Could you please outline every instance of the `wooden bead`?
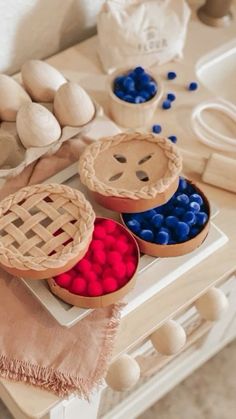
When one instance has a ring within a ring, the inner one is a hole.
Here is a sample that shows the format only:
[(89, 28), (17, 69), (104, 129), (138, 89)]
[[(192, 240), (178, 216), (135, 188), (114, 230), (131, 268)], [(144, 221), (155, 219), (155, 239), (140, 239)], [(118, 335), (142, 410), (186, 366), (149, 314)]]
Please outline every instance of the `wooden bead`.
[(156, 350), (160, 353), (164, 355), (172, 355), (180, 351), (181, 348), (185, 345), (186, 341), (186, 335), (185, 331), (182, 326), (173, 320), (169, 320), (162, 326), (153, 333), (150, 338), (153, 345)]
[(116, 391), (124, 391), (128, 390), (135, 385), (138, 381), (140, 377), (140, 368), (138, 363), (129, 355), (125, 354), (116, 360), (110, 365), (106, 378), (106, 382), (109, 387)]
[(213, 287), (199, 298), (195, 303), (196, 308), (203, 319), (210, 321), (214, 321), (218, 320), (223, 316), (229, 305), (228, 300), (224, 293), (220, 289)]

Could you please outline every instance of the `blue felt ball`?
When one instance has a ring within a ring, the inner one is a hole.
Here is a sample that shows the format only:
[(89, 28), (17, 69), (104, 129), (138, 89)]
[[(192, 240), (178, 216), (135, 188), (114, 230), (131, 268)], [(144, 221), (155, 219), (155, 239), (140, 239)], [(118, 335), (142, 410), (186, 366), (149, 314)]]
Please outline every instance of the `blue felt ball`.
[(185, 180), (182, 176), (181, 178), (180, 176), (179, 181), (178, 191), (182, 192), (186, 190), (187, 188), (187, 183), (186, 178)]
[(141, 74), (138, 79), (141, 87), (142, 84), (144, 86), (150, 82), (151, 78), (151, 76), (145, 72)]
[(201, 196), (199, 194), (195, 193), (191, 195), (190, 196), (190, 202), (197, 202), (200, 206), (203, 205), (203, 200)]
[(180, 207), (176, 206), (173, 211), (173, 215), (177, 216), (175, 217), (179, 217), (184, 216), (182, 215), (186, 212), (185, 211), (184, 207)]
[(156, 236), (155, 238), (155, 242), (159, 244), (164, 245), (168, 244), (169, 240), (169, 234), (167, 232), (163, 231), (159, 231)]
[(145, 85), (145, 90), (149, 93), (150, 93), (151, 96), (154, 96), (157, 91), (157, 87), (156, 83), (152, 81)]
[(174, 93), (169, 92), (167, 95), (167, 99), (172, 102), (175, 101), (176, 97)]
[(169, 228), (165, 227), (161, 227), (159, 230), (159, 232), (165, 232), (169, 234), (171, 234), (171, 232)]
[(143, 67), (139, 66), (137, 67), (133, 70), (136, 75), (139, 76), (144, 73), (145, 73), (145, 71)]
[(134, 103), (138, 104), (143, 103), (145, 102), (145, 98), (141, 96), (140, 97), (139, 95), (134, 98)]
[(172, 136), (168, 136), (168, 138), (172, 143), (176, 143), (177, 141), (177, 137), (174, 135), (170, 135)]
[(196, 213), (200, 211), (200, 205), (196, 202), (190, 202), (189, 205), (189, 210), (194, 212)]
[(198, 83), (196, 82), (191, 82), (188, 86), (188, 90), (190, 91), (194, 91), (198, 89)]
[(122, 100), (124, 100), (125, 93), (121, 90), (116, 89), (114, 92), (115, 95)]
[(119, 88), (122, 89), (123, 89), (123, 85), (124, 81), (126, 78), (125, 76), (119, 76), (115, 78), (114, 82), (114, 86)]
[(164, 100), (162, 104), (162, 108), (165, 110), (167, 110), (171, 108), (171, 102), (170, 101), (166, 99), (167, 100)]
[(139, 90), (139, 95), (145, 99), (145, 101), (148, 101), (151, 97), (151, 95), (148, 91), (142, 90), (140, 92)]
[(198, 212), (196, 215), (196, 219), (197, 225), (202, 226), (206, 223), (208, 219), (208, 215), (204, 212)]
[(179, 221), (179, 219), (175, 216), (169, 215), (171, 216), (167, 216), (165, 220), (165, 224), (169, 227), (174, 228), (176, 227)]
[(188, 224), (184, 222), (181, 222), (180, 220), (176, 226), (175, 231), (177, 236), (180, 237), (187, 236), (189, 234), (190, 228)]
[(178, 195), (175, 200), (176, 204), (180, 206), (185, 206), (189, 204), (189, 199), (188, 195), (183, 193), (183, 194)]
[(158, 134), (162, 131), (162, 129), (161, 125), (157, 124), (156, 124), (152, 126), (152, 132)]
[(123, 100), (130, 103), (134, 103), (134, 99), (133, 96), (126, 94), (125, 94), (123, 98)]
[(151, 209), (142, 213), (144, 218), (148, 219), (152, 219), (152, 217), (156, 215), (156, 211), (153, 209)]
[(196, 226), (192, 227), (190, 230), (189, 237), (192, 238), (196, 236), (196, 234), (197, 236), (199, 232), (199, 228)]
[(167, 73), (167, 78), (170, 80), (172, 80), (176, 78), (177, 76), (177, 74), (173, 71), (171, 71)]
[(127, 224), (128, 228), (135, 233), (138, 233), (139, 232), (141, 227), (139, 221), (134, 219), (132, 219), (128, 221)]
[(194, 225), (196, 222), (196, 217), (194, 212), (192, 211), (188, 211), (183, 215), (182, 220), (182, 221), (186, 223), (190, 226)]
[(132, 78), (128, 76), (127, 76), (123, 82), (123, 86), (127, 93), (132, 92), (135, 90), (135, 83), (133, 79), (134, 78)]
[(190, 235), (181, 235), (176, 237), (176, 241), (179, 243), (181, 243), (188, 240), (189, 236)]
[(142, 229), (139, 234), (139, 235), (143, 240), (152, 242), (154, 238), (154, 234), (153, 234), (152, 230), (148, 229)]
[(153, 226), (153, 227), (158, 228), (160, 228), (162, 225), (164, 220), (164, 216), (161, 214), (156, 214), (152, 217), (151, 222)]

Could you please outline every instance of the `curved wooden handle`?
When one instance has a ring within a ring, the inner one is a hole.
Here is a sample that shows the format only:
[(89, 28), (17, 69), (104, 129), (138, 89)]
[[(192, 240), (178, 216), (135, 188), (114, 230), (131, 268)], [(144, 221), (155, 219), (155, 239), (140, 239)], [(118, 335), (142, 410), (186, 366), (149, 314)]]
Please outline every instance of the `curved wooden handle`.
[(173, 320), (169, 320), (162, 326), (153, 333), (150, 337), (152, 343), (155, 349), (160, 353), (164, 355), (172, 355), (180, 351), (181, 348), (185, 345), (186, 341), (186, 334), (184, 328), (180, 324)]
[(109, 368), (106, 378), (105, 378), (107, 385), (116, 391), (125, 391), (131, 389), (138, 381), (140, 377), (140, 367), (136, 360), (130, 356), (126, 354), (124, 354), (112, 363)]
[(224, 293), (220, 289), (213, 287), (203, 295), (195, 302), (195, 306), (202, 318), (206, 320), (213, 321), (219, 320), (224, 314), (227, 309), (229, 304), (227, 298)]

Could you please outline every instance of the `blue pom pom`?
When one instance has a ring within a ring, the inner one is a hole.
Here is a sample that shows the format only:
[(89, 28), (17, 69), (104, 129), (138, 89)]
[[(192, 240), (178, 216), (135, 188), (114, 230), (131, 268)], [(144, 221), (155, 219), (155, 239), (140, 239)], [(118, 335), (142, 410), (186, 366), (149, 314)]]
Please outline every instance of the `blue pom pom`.
[(143, 97), (145, 100), (146, 101), (147, 101), (151, 98), (151, 94), (148, 92), (144, 90), (142, 90), (139, 92), (139, 96)]
[(186, 190), (188, 185), (187, 184), (186, 178), (185, 180), (182, 176), (181, 178), (180, 176), (179, 181), (178, 191), (182, 192)]
[(153, 216), (151, 220), (151, 222), (153, 226), (153, 227), (158, 228), (160, 228), (163, 223), (164, 219), (164, 216), (161, 214), (157, 214)]
[(144, 217), (144, 218), (151, 219), (152, 219), (152, 217), (156, 215), (156, 211), (153, 209), (151, 209), (142, 213)]
[(144, 73), (145, 73), (145, 71), (143, 67), (139, 66), (137, 67), (133, 70), (136, 75), (139, 76)]
[(165, 220), (165, 224), (169, 227), (174, 228), (176, 227), (179, 221), (180, 220), (176, 217), (171, 215), (169, 216), (167, 216)]
[(191, 211), (188, 211), (183, 215), (182, 220), (182, 221), (186, 223), (190, 226), (194, 225), (196, 222), (196, 220), (195, 213)]
[(149, 82), (149, 83), (145, 85), (145, 90), (152, 96), (154, 96), (156, 94), (157, 90), (157, 86), (155, 82)]
[(165, 232), (169, 234), (170, 236), (171, 233), (169, 228), (165, 227), (161, 227), (159, 230), (159, 232)]
[(135, 89), (135, 83), (133, 79), (134, 78), (132, 78), (128, 76), (127, 76), (123, 82), (123, 86), (125, 90), (129, 93), (129, 92), (133, 92)]
[(145, 98), (139, 95), (134, 98), (134, 103), (137, 104), (144, 103), (145, 102)]
[(149, 229), (143, 229), (139, 234), (139, 235), (143, 240), (152, 242), (154, 238), (154, 236), (153, 232)]
[(208, 215), (204, 212), (198, 212), (196, 215), (196, 219), (197, 225), (202, 226), (206, 223), (208, 219)]
[(138, 221), (134, 219), (132, 221), (132, 219), (128, 221), (127, 224), (128, 227), (132, 232), (137, 233), (139, 232), (141, 227), (140, 228), (140, 224), (139, 221)]
[(142, 85), (146, 87), (145, 85), (147, 85), (150, 81), (151, 80), (151, 76), (145, 72), (141, 74), (138, 79), (141, 86)]
[(175, 217), (179, 217), (183, 216), (184, 212), (185, 214), (185, 209), (182, 207), (177, 207), (179, 206), (175, 207), (173, 211), (173, 215), (177, 216)]
[(162, 129), (161, 125), (157, 124), (156, 124), (152, 126), (152, 132), (158, 134), (162, 131)]
[(187, 194), (181, 194), (177, 196), (175, 200), (176, 204), (180, 206), (185, 206), (189, 204), (189, 198)]
[(168, 245), (176, 244), (178, 242), (174, 241), (176, 240), (170, 239), (168, 243)]
[(133, 96), (125, 94), (123, 100), (130, 103), (134, 103), (134, 99)]
[(172, 143), (176, 143), (177, 141), (177, 137), (174, 135), (170, 135), (172, 136), (168, 136), (168, 138)]
[(190, 228), (188, 224), (184, 222), (178, 222), (178, 223), (175, 229), (176, 233), (178, 237), (183, 237), (188, 235), (190, 230)]
[(176, 78), (177, 76), (177, 74), (173, 71), (171, 71), (167, 73), (167, 78), (170, 80), (172, 80)]
[(167, 99), (172, 102), (175, 101), (176, 97), (175, 94), (170, 92), (170, 93), (167, 94)]
[(170, 101), (166, 99), (166, 100), (163, 101), (162, 106), (163, 109), (166, 110), (171, 108), (171, 102)]
[(164, 245), (168, 244), (169, 240), (169, 234), (167, 232), (163, 231), (159, 231), (156, 236), (155, 238), (155, 242), (159, 244)]
[(196, 213), (200, 211), (200, 205), (196, 202), (190, 202), (189, 206), (189, 210), (194, 212)]
[(197, 236), (199, 232), (199, 228), (194, 226), (194, 228), (193, 226), (190, 230), (189, 237), (192, 238), (196, 236), (196, 234)]
[(119, 76), (115, 78), (114, 83), (114, 87), (116, 88), (123, 89), (123, 85), (124, 81), (126, 78), (125, 76)]
[(198, 89), (198, 83), (196, 82), (191, 82), (188, 86), (188, 90), (190, 91), (194, 91)]
[(190, 202), (197, 202), (200, 206), (203, 205), (203, 200), (201, 196), (199, 194), (195, 193), (191, 195), (190, 196)]
[(125, 93), (121, 90), (115, 90), (114, 92), (116, 96), (122, 100), (124, 99)]

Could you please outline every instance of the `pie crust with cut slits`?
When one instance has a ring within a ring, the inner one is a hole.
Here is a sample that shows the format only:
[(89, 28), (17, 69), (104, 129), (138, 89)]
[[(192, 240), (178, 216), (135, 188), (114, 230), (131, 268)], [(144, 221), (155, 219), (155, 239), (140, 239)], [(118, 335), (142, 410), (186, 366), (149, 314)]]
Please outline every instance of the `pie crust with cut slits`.
[(65, 271), (83, 257), (91, 241), (94, 227), (95, 214), (90, 204), (80, 192), (64, 185), (52, 184), (36, 185), (24, 188), (0, 202), (0, 263), (5, 270), (16, 275), (36, 279), (43, 279)]
[[(87, 147), (80, 159), (79, 166), (79, 171), (81, 180), (91, 191), (104, 197), (123, 198), (135, 201), (147, 201), (144, 205), (149, 205), (148, 200), (154, 203), (155, 199), (162, 194), (166, 195), (160, 199), (160, 205), (174, 193), (178, 185), (178, 176), (182, 168), (182, 160), (177, 148), (170, 140), (151, 134), (144, 134), (143, 133), (122, 133), (112, 137), (107, 137), (100, 140)], [(170, 194), (165, 194), (169, 189)]]

